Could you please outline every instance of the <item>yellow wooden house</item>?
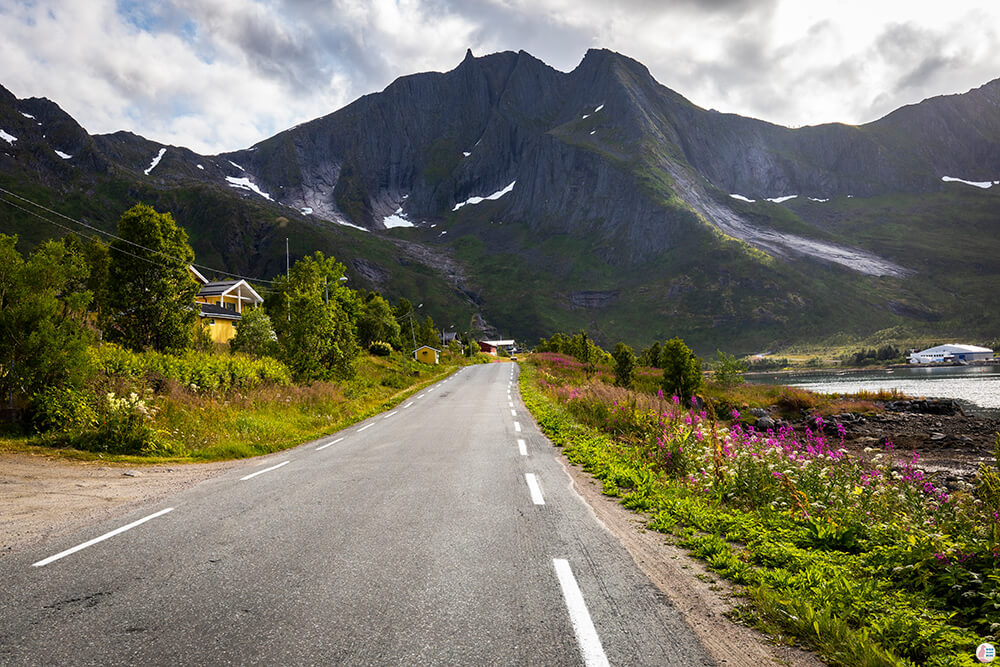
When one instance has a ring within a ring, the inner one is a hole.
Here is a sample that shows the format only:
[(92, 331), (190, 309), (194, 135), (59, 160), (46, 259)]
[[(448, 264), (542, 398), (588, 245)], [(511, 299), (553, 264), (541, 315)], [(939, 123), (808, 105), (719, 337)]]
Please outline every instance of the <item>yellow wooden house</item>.
[(236, 335), (236, 323), (240, 321), (244, 310), (260, 306), (263, 302), (263, 298), (244, 280), (208, 281), (194, 266), (189, 266), (189, 270), (201, 286), (195, 300), (199, 308), (199, 323), (208, 331), (213, 343), (227, 343)]
[(414, 351), (414, 358), (418, 361), (431, 365), (435, 365), (439, 363), (440, 350), (426, 345), (418, 348)]

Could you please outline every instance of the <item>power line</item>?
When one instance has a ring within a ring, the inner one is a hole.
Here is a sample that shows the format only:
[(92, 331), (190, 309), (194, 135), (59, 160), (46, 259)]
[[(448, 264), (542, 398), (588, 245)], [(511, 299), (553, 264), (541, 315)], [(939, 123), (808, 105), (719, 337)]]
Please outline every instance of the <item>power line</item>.
[[(37, 207), (52, 214), (93, 231), (98, 234), (102, 234), (122, 242), (178, 262), (183, 262), (183, 260), (154, 249), (152, 249), (68, 216), (10, 191), (0, 187), (0, 192)], [(262, 283), (273, 284), (277, 281), (245, 276), (220, 270), (204, 265), (189, 263), (193, 267), (217, 274)], [(24, 208), (4, 198), (0, 198), (5, 203), (40, 219), (70, 232), (74, 231), (33, 211)], [(154, 261), (128, 252), (120, 248), (115, 248), (120, 252), (156, 265)]]

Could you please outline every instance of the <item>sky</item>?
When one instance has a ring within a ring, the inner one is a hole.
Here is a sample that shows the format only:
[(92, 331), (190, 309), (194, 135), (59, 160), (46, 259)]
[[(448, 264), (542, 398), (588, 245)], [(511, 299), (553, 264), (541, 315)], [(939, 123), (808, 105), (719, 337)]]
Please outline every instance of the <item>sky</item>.
[(470, 47), (476, 56), (507, 50), (524, 50), (563, 72), (576, 68), (588, 48), (608, 48), (643, 62), (658, 81), (703, 107), (750, 116), (793, 127), (827, 122), (864, 123), (931, 96), (964, 92), (1000, 77), (1000, 5), (997, 1), (837, 0), (371, 0), (0, 0), (0, 83), (18, 97), (48, 97), (94, 134), (128, 130), (165, 144), (185, 146), (205, 155), (244, 148), (294, 125), (330, 113), (365, 94), (380, 91), (398, 77), (425, 71), (448, 71), (458, 65)]

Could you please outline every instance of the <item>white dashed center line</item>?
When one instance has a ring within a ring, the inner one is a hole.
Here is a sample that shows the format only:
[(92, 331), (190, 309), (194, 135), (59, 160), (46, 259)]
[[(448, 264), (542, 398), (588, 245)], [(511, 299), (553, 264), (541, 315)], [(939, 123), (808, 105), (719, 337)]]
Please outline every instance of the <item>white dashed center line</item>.
[(587, 667), (608, 667), (609, 663), (604, 651), (600, 640), (592, 621), (584, 599), (567, 560), (563, 559), (552, 559), (561, 586), (564, 598), (577, 639), (583, 660)]
[(374, 423), (370, 423), (358, 429), (358, 432), (361, 432), (365, 430), (374, 426)]
[(411, 407), (413, 404), (412, 400), (411, 402), (410, 402), (403, 406), (403, 410), (404, 409)]
[(517, 411), (512, 409), (511, 412), (511, 416), (516, 417), (517, 415)]
[(344, 440), (344, 436), (316, 448), (316, 451), (319, 451), (339, 442), (343, 440)]
[(521, 432), (521, 426), (519, 422), (515, 421), (514, 424), (515, 432)]
[(138, 526), (148, 521), (173, 511), (173, 507), (165, 509), (109, 532), (105, 534), (59, 553), (34, 563), (32, 567), (41, 567), (93, 545), (108, 539)]
[(393, 411), (386, 414), (386, 415), (382, 418), (387, 419), (395, 415), (397, 411)]
[(520, 455), (523, 456), (527, 456), (526, 442), (522, 439), (517, 439), (518, 446)]

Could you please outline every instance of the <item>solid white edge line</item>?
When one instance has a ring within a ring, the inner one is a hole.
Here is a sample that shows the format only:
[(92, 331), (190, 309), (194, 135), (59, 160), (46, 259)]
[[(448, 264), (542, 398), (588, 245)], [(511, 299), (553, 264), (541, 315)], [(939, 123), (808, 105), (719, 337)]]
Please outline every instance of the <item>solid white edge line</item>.
[(519, 422), (515, 421), (514, 424), (515, 432), (521, 432), (521, 426)]
[(239, 481), (245, 481), (262, 474), (272, 471), (281, 467), (289, 463), (291, 461), (286, 461), (262, 470), (252, 473), (241, 478)]
[(526, 443), (524, 439), (517, 439), (519, 450), (520, 455), (527, 456)]
[(115, 536), (138, 526), (148, 521), (173, 511), (173, 506), (159, 511), (153, 514), (116, 529), (98, 537), (32, 564), (33, 567), (41, 567), (93, 545)]
[(568, 561), (564, 559), (554, 558), (553, 562), (563, 595), (578, 642), (582, 658), (587, 667), (609, 667), (609, 663), (583, 597)]
[(358, 432), (361, 432), (365, 430), (374, 426), (374, 423), (370, 423), (358, 429)]
[(533, 473), (526, 473), (525, 476), (531, 497), (532, 501), (535, 505), (544, 505), (545, 503), (542, 493), (535, 474)]
[(344, 436), (316, 448), (315, 451), (319, 451), (339, 442), (343, 440), (344, 440)]

